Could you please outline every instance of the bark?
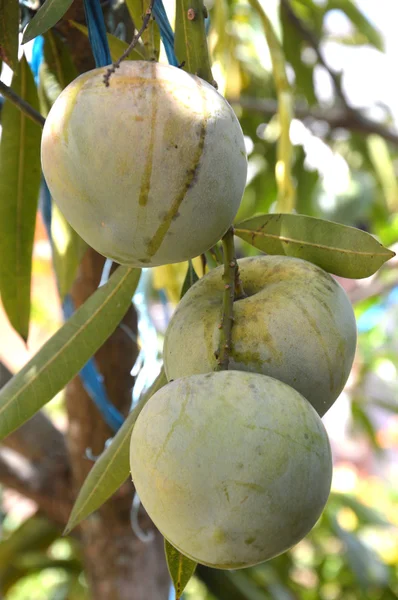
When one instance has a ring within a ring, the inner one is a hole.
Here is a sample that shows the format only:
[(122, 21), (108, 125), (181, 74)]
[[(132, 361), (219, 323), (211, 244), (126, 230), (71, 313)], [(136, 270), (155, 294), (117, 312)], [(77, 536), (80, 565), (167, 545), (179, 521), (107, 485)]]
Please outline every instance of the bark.
[[(0, 482), (7, 487), (15, 490), (37, 503), (42, 513), (61, 526), (65, 526), (73, 504), (73, 498), (71, 488), (71, 470), (64, 435), (57, 429), (43, 412), (38, 412), (27, 422), (5, 439), (0, 447)], [(0, 388), (13, 376), (4, 365), (0, 362)]]
[[(95, 600), (166, 600), (168, 595), (169, 579), (163, 553), (163, 540), (157, 532), (150, 544), (140, 541), (131, 528), (130, 513), (133, 494), (132, 485), (127, 482), (101, 509), (83, 523), (81, 529), (86, 572)], [(74, 483), (76, 491), (80, 488), (92, 465), (86, 454), (88, 447), (95, 456), (103, 450), (105, 442), (112, 434), (84, 389), (78, 377), (68, 385), (66, 397), (69, 420), (68, 443)], [(126, 415), (130, 406), (133, 381), (130, 373), (138, 352), (135, 344), (122, 328), (118, 328), (99, 351), (95, 358), (109, 396), (113, 403)], [(77, 308), (98, 288), (104, 259), (90, 249), (83, 260), (71, 293)], [(133, 333), (137, 333), (136, 311), (130, 309), (123, 322)], [(151, 527), (146, 516), (142, 528)]]

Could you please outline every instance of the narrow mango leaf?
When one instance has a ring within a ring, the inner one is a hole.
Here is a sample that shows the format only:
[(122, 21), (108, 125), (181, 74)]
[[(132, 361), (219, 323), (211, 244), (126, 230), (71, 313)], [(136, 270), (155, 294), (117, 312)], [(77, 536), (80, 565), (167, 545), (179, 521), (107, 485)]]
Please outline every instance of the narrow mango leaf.
[(182, 594), (185, 588), (195, 571), (197, 563), (184, 555), (165, 539), (165, 552), (168, 568), (176, 593), (176, 600), (180, 600)]
[(70, 290), (76, 276), (79, 265), (88, 247), (86, 243), (76, 232), (70, 225), (61, 212), (56, 204), (52, 203), (51, 233), (53, 257), (53, 262), (57, 280), (58, 290), (62, 301), (65, 296)]
[(56, 24), (64, 15), (72, 4), (73, 0), (46, 0), (44, 4), (40, 8), (34, 17), (29, 23), (26, 28), (23, 35), (22, 44), (24, 44), (30, 41), (36, 37), (44, 33)]
[(205, 15), (204, 5), (202, 0), (176, 0), (176, 7), (175, 30), (175, 43), (174, 47), (176, 55), (180, 63), (184, 63), (182, 68), (186, 71), (194, 74), (211, 83), (213, 82), (206, 36), (204, 19)]
[(327, 11), (332, 10), (339, 10), (343, 12), (353, 24), (361, 34), (367, 38), (368, 42), (380, 51), (385, 50), (381, 33), (374, 27), (364, 14), (352, 0), (329, 0), (326, 9)]
[(9, 67), (13, 70), (17, 69), (18, 63), (19, 28), (19, 3), (15, 0), (0, 0), (0, 59), (7, 63)]
[(348, 493), (332, 492), (330, 495), (330, 501), (338, 503), (341, 506), (349, 507), (356, 515), (360, 523), (364, 525), (379, 526), (385, 527), (392, 526), (392, 523), (386, 519), (384, 515), (359, 501), (357, 498)]
[[(69, 292), (81, 260), (88, 246), (69, 224), (57, 206), (53, 204), (52, 208), (51, 231), (53, 262), (59, 291), (61, 299)], [(44, 54), (45, 62), (42, 66), (40, 79), (47, 99), (51, 106), (63, 89), (79, 75), (67, 46), (50, 30), (44, 35)]]
[[(112, 60), (114, 63), (121, 56), (128, 46), (128, 44), (115, 36), (111, 34), (107, 34), (107, 38)], [(128, 55), (125, 60), (145, 60), (145, 53), (143, 47), (138, 44)], [(88, 37), (88, 31), (87, 27), (83, 25), (72, 20), (68, 22), (75, 28)]]
[(0, 441), (25, 422), (50, 400), (78, 373), (88, 360), (114, 331), (131, 304), (131, 299), (137, 286), (141, 270), (124, 267), (119, 267), (106, 284), (99, 288), (50, 339), (17, 375), (0, 390)]
[[(41, 132), (40, 127), (10, 102), (6, 100), (2, 113), (2, 134), (0, 146), (0, 288), (3, 304), (12, 325), (25, 341), (28, 337), (30, 310), (31, 265), (34, 233), (41, 174), (40, 161), (40, 148)], [(12, 89), (38, 111), (39, 103), (33, 76), (24, 56), (12, 81)]]
[(44, 516), (34, 515), (26, 520), (5, 539), (0, 542), (0, 580), (2, 571), (12, 564), (17, 556), (28, 551), (46, 549), (59, 537), (59, 529)]
[[(48, 31), (44, 36), (44, 59), (50, 72), (53, 73), (59, 85), (59, 90), (61, 91), (80, 74), (78, 72), (73, 62), (69, 49), (53, 31)], [(54, 102), (56, 98), (48, 98), (53, 102)]]
[(188, 262), (188, 267), (186, 276), (182, 287), (181, 294), (180, 298), (182, 298), (189, 289), (189, 288), (193, 286), (195, 282), (199, 280), (199, 278), (195, 270), (191, 259)]
[(366, 436), (375, 454), (377, 453), (382, 454), (383, 450), (378, 440), (376, 424), (375, 425), (365, 409), (363, 405), (363, 402), (353, 399), (351, 403), (351, 410), (353, 425), (356, 431), (358, 430)]
[(367, 277), (373, 274), (388, 260), (396, 254), (381, 245), (373, 236), (359, 229), (308, 216), (292, 214), (269, 214), (254, 217), (237, 224), (235, 228), (235, 233), (244, 240), (267, 254), (291, 256), (309, 261), (329, 272), (342, 277), (358, 279)]
[(102, 505), (124, 482), (128, 478), (130, 470), (129, 459), (131, 433), (139, 414), (146, 403), (155, 392), (166, 384), (167, 380), (163, 368), (150, 388), (144, 393), (123, 424), (111, 443), (96, 461), (93, 467), (85, 480), (74, 505), (67, 525), (64, 534), (68, 533), (79, 523)]
[(368, 590), (371, 586), (378, 585), (386, 585), (388, 580), (388, 568), (370, 547), (366, 546), (356, 535), (342, 528), (338, 523), (337, 519), (333, 517), (331, 520), (332, 528), (337, 537), (343, 542), (345, 550), (345, 558), (359, 585), (364, 590)]
[(285, 55), (272, 22), (266, 11), (267, 3), (263, 0), (249, 0), (250, 4), (260, 17), (270, 53), (272, 62), (273, 76), (277, 92), (278, 104), (278, 116), (280, 131), (277, 148), (277, 158), (275, 168), (275, 177), (278, 189), (278, 211), (289, 214), (295, 207), (295, 189), (292, 178), (293, 146), (290, 137), (290, 126), (293, 116), (293, 98), (290, 85), (287, 77)]
[(366, 141), (369, 157), (372, 162), (377, 178), (378, 178), (384, 194), (389, 212), (394, 213), (398, 213), (398, 184), (395, 172), (394, 163), (387, 144), (383, 138), (377, 135), (373, 134), (367, 137)]
[(286, 59), (291, 65), (295, 73), (295, 85), (298, 91), (302, 92), (310, 105), (316, 104), (317, 100), (315, 93), (313, 75), (314, 67), (303, 62), (301, 55), (301, 50), (303, 41), (297, 29), (287, 15), (285, 5), (281, 4), (280, 10), (283, 36), (283, 48)]
[[(158, 26), (155, 20), (151, 18), (148, 25), (144, 31), (141, 37), (145, 51), (146, 60), (158, 61), (160, 52), (160, 35)], [(150, 0), (126, 0), (126, 5), (135, 27), (138, 31), (141, 28), (142, 22), (147, 10), (150, 5)]]

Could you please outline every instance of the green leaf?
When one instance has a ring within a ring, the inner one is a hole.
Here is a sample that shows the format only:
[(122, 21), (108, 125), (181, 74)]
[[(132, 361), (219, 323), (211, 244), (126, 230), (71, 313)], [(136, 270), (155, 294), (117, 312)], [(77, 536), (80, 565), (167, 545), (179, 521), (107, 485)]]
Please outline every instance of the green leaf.
[(394, 162), (386, 142), (382, 137), (373, 134), (366, 137), (366, 141), (367, 145), (368, 155), (371, 161), (377, 178), (383, 191), (389, 212), (394, 214), (398, 212), (398, 185), (395, 170)]
[[(40, 158), (40, 148), (41, 132), (40, 127), (23, 113), (13, 104), (6, 100), (2, 113), (2, 134), (0, 146), (0, 288), (3, 304), (12, 325), (25, 341), (28, 337), (30, 309), (31, 264), (36, 215), (41, 175)], [(12, 89), (38, 111), (39, 105), (37, 91), (32, 74), (24, 56), (13, 79)]]
[[(176, 0), (175, 37), (175, 41), (174, 45), (177, 58), (180, 63), (184, 63), (183, 69), (188, 72), (197, 75), (210, 83), (213, 82), (204, 23), (204, 6), (202, 0)], [(187, 15), (191, 15), (195, 18), (190, 19)]]
[(261, 21), (271, 57), (273, 76), (277, 93), (278, 107), (277, 112), (280, 131), (277, 144), (277, 157), (275, 167), (275, 178), (278, 189), (277, 208), (279, 212), (290, 213), (295, 207), (295, 187), (292, 177), (293, 147), (290, 137), (290, 127), (293, 116), (293, 96), (287, 75), (284, 51), (279, 38), (278, 32), (269, 15), (270, 11), (269, 3), (264, 0), (249, 0), (250, 4), (257, 13)]
[(193, 265), (192, 260), (188, 260), (188, 267), (186, 276), (182, 287), (181, 294), (180, 298), (182, 298), (189, 289), (189, 288), (193, 286), (195, 282), (199, 280), (199, 279), (198, 275), (197, 275)]
[(119, 266), (107, 283), (98, 289), (49, 340), (16, 376), (0, 390), (0, 441), (25, 422), (50, 400), (77, 374), (90, 358), (113, 332), (128, 309), (140, 276), (140, 270)]
[(269, 254), (290, 256), (303, 259), (313, 263), (327, 271), (336, 275), (348, 278), (364, 278), (373, 274), (388, 260), (396, 254), (384, 247), (374, 238), (370, 234), (355, 228), (308, 216), (292, 214), (269, 214), (254, 217), (237, 224), (235, 228), (235, 233), (244, 240), (260, 250)]
[(179, 600), (185, 588), (195, 571), (197, 563), (184, 555), (165, 539), (165, 552), (168, 568), (176, 593), (176, 600)]
[(381, 33), (377, 30), (355, 4), (352, 0), (329, 0), (326, 11), (333, 10), (339, 10), (344, 13), (362, 35), (366, 36), (368, 42), (380, 51), (385, 50)]
[[(121, 56), (128, 46), (128, 44), (120, 39), (113, 35), (108, 33), (107, 38), (110, 52), (113, 63)], [(141, 49), (138, 44), (128, 55), (124, 60), (145, 60), (145, 54), (142, 47)], [(83, 25), (72, 20), (68, 22), (75, 28), (88, 37), (88, 31), (87, 27)]]
[[(52, 206), (51, 235), (54, 268), (61, 300), (69, 292), (76, 275), (79, 264), (88, 246), (69, 224), (55, 203)], [(45, 95), (51, 106), (63, 89), (79, 75), (67, 47), (54, 32), (50, 31), (44, 35), (44, 53), (45, 63), (41, 66), (40, 80), (43, 85)]]
[(38, 515), (34, 515), (26, 520), (6, 538), (0, 542), (0, 586), (3, 593), (6, 594), (9, 588), (26, 575), (26, 569), (20, 567), (20, 563), (33, 552), (38, 555), (40, 551), (44, 557), (49, 546), (60, 536), (59, 528), (46, 518)]
[(30, 41), (36, 37), (44, 33), (56, 24), (65, 14), (74, 0), (46, 0), (44, 4), (40, 8), (34, 17), (29, 23), (26, 28), (23, 35), (22, 44), (24, 44)]
[(314, 67), (303, 62), (301, 58), (302, 38), (286, 13), (285, 5), (281, 3), (281, 18), (283, 34), (283, 48), (286, 59), (292, 67), (295, 73), (296, 83), (296, 87), (305, 97), (310, 105), (316, 104), (317, 100), (315, 94), (313, 75)]
[(345, 493), (332, 492), (330, 495), (330, 500), (339, 504), (339, 505), (348, 507), (355, 513), (359, 521), (364, 525), (381, 526), (385, 527), (388, 526), (392, 526), (392, 523), (387, 520), (383, 515), (372, 508), (364, 504), (352, 495)]
[[(68, 48), (65, 43), (62, 42), (57, 34), (49, 30), (44, 36), (44, 59), (49, 70), (55, 77), (59, 85), (59, 93), (80, 74), (75, 66)], [(49, 98), (50, 102), (54, 102), (56, 98)]]
[(46, 549), (59, 537), (59, 529), (51, 522), (46, 517), (35, 515), (26, 520), (5, 539), (0, 542), (0, 579), (3, 570), (13, 563), (16, 557), (28, 551)]
[(80, 522), (101, 506), (124, 482), (128, 478), (130, 470), (130, 463), (129, 458), (131, 433), (139, 414), (146, 403), (155, 392), (166, 384), (167, 380), (163, 368), (159, 375), (150, 388), (145, 392), (131, 412), (114, 438), (112, 442), (96, 461), (81, 488), (72, 510), (69, 520), (64, 533), (68, 533)]
[[(158, 61), (160, 52), (160, 35), (158, 25), (154, 19), (150, 19), (148, 25), (142, 34), (141, 38), (145, 52), (145, 56), (147, 60)], [(133, 22), (136, 29), (139, 30), (146, 12), (150, 5), (150, 0), (126, 0), (126, 5)]]
[(7, 63), (12, 70), (16, 70), (18, 65), (19, 28), (19, 5), (17, 0), (0, 0), (0, 59)]
[(378, 406), (383, 409), (389, 412), (396, 414), (398, 414), (398, 402), (391, 402), (385, 399), (372, 399), (372, 404)]
[(52, 242), (53, 262), (57, 280), (58, 290), (62, 301), (65, 296), (70, 290), (75, 279), (79, 265), (88, 247), (87, 243), (82, 239), (70, 225), (61, 212), (56, 204), (52, 202), (51, 234)]
[(345, 549), (345, 555), (347, 562), (356, 578), (359, 585), (365, 590), (374, 585), (385, 585), (388, 581), (388, 570), (387, 566), (383, 564), (374, 551), (369, 548), (355, 535), (344, 529), (338, 523), (334, 516), (331, 520), (332, 528), (337, 537), (343, 542)]
[(356, 401), (354, 398), (351, 403), (351, 407), (353, 423), (355, 430), (359, 429), (363, 433), (366, 435), (375, 453), (382, 453), (382, 449), (377, 439), (377, 431), (373, 423), (366, 411), (363, 407), (362, 402)]

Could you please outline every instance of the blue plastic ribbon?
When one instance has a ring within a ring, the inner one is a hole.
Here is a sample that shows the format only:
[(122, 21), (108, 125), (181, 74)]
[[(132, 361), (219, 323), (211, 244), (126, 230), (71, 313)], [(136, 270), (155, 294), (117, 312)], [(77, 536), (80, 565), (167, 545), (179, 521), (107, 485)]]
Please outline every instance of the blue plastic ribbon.
[(107, 37), (105, 23), (102, 8), (99, 0), (84, 0), (84, 7), (89, 35), (89, 39), (93, 54), (96, 66), (101, 67), (106, 66), (112, 63)]
[[(79, 375), (82, 381), (83, 387), (99, 410), (104, 420), (111, 429), (116, 432), (120, 428), (124, 421), (124, 417), (114, 405), (110, 402), (104, 385), (102, 376), (96, 366), (94, 359), (90, 358), (83, 368), (80, 371)], [(75, 311), (71, 296), (67, 295), (64, 300), (63, 309), (65, 319), (70, 318)]]
[(169, 64), (177, 67), (179, 64), (174, 51), (174, 34), (167, 16), (162, 0), (155, 0), (152, 11), (154, 17), (158, 25), (161, 37)]

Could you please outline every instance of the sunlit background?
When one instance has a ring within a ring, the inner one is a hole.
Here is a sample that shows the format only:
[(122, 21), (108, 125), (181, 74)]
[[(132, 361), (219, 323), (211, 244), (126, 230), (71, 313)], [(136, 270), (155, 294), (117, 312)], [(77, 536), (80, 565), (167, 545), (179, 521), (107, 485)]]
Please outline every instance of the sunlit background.
[[(398, 261), (394, 258), (375, 276), (362, 281), (340, 280), (354, 305), (359, 329), (357, 356), (347, 387), (323, 420), (331, 438), (334, 460), (333, 490), (324, 514), (309, 536), (288, 553), (255, 568), (214, 574), (200, 568), (183, 595), (186, 600), (235, 599), (315, 600), (398, 599)], [(294, 145), (298, 211), (360, 227), (378, 236), (383, 243), (397, 249), (398, 231), (397, 143), (391, 144), (375, 132), (369, 136), (348, 126), (334, 127), (327, 121), (337, 113), (336, 93), (327, 70), (316, 62), (316, 52), (308, 46), (300, 49), (306, 77), (297, 65), (289, 65), (288, 74), (292, 86), (296, 86), (297, 115), (289, 132)], [(274, 176), (275, 148), (280, 126), (272, 111), (275, 101), (270, 57), (261, 26), (248, 2), (241, 0), (225, 2), (208, 2), (211, 18), (209, 37), (215, 79), (241, 119), (249, 158), (248, 185), (238, 218), (273, 210), (276, 193)], [(355, 4), (372, 24), (370, 34), (365, 24), (337, 9), (330, 10), (318, 26), (322, 39), (321, 48), (328, 66), (342, 74), (341, 86), (349, 105), (392, 130), (398, 127), (398, 99), (396, 77), (398, 50), (398, 6), (394, 0), (357, 0)], [(138, 375), (134, 397), (156, 377), (160, 367), (163, 334), (180, 294), (187, 267), (183, 263), (145, 271), (134, 300), (138, 311), (141, 355), (133, 373)], [(12, 330), (4, 314), (0, 311), (0, 361), (15, 373), (61, 325), (62, 314), (51, 264), (51, 247), (39, 215), (34, 249), (31, 333), (26, 347)], [(37, 600), (87, 597), (79, 550), (76, 542), (56, 536), (47, 551), (48, 565), (34, 563), (34, 557), (25, 556), (26, 575), (9, 588), (4, 597), (11, 600)], [(14, 492), (3, 490), (1, 500), (3, 538), (10, 536), (35, 512), (35, 505)], [(45, 408), (60, 428), (66, 427), (61, 394)], [(303, 18), (311, 24), (310, 2), (297, 1)], [(271, 6), (278, 3), (268, 2), (276, 26), (282, 34), (283, 28)], [(240, 256), (255, 251), (242, 243), (237, 247)], [(374, 31), (379, 32), (384, 51), (377, 48)], [(112, 26), (122, 38), (125, 31), (120, 23)], [(70, 570), (54, 566), (57, 560), (66, 561)], [(9, 70), (4, 66), (2, 78), (9, 81)], [(112, 20), (112, 6), (107, 4), (109, 24)], [(313, 5), (326, 6), (327, 1), (316, 0)], [(263, 99), (270, 100), (265, 107), (260, 104)], [(71, 588), (70, 571), (75, 574)]]

